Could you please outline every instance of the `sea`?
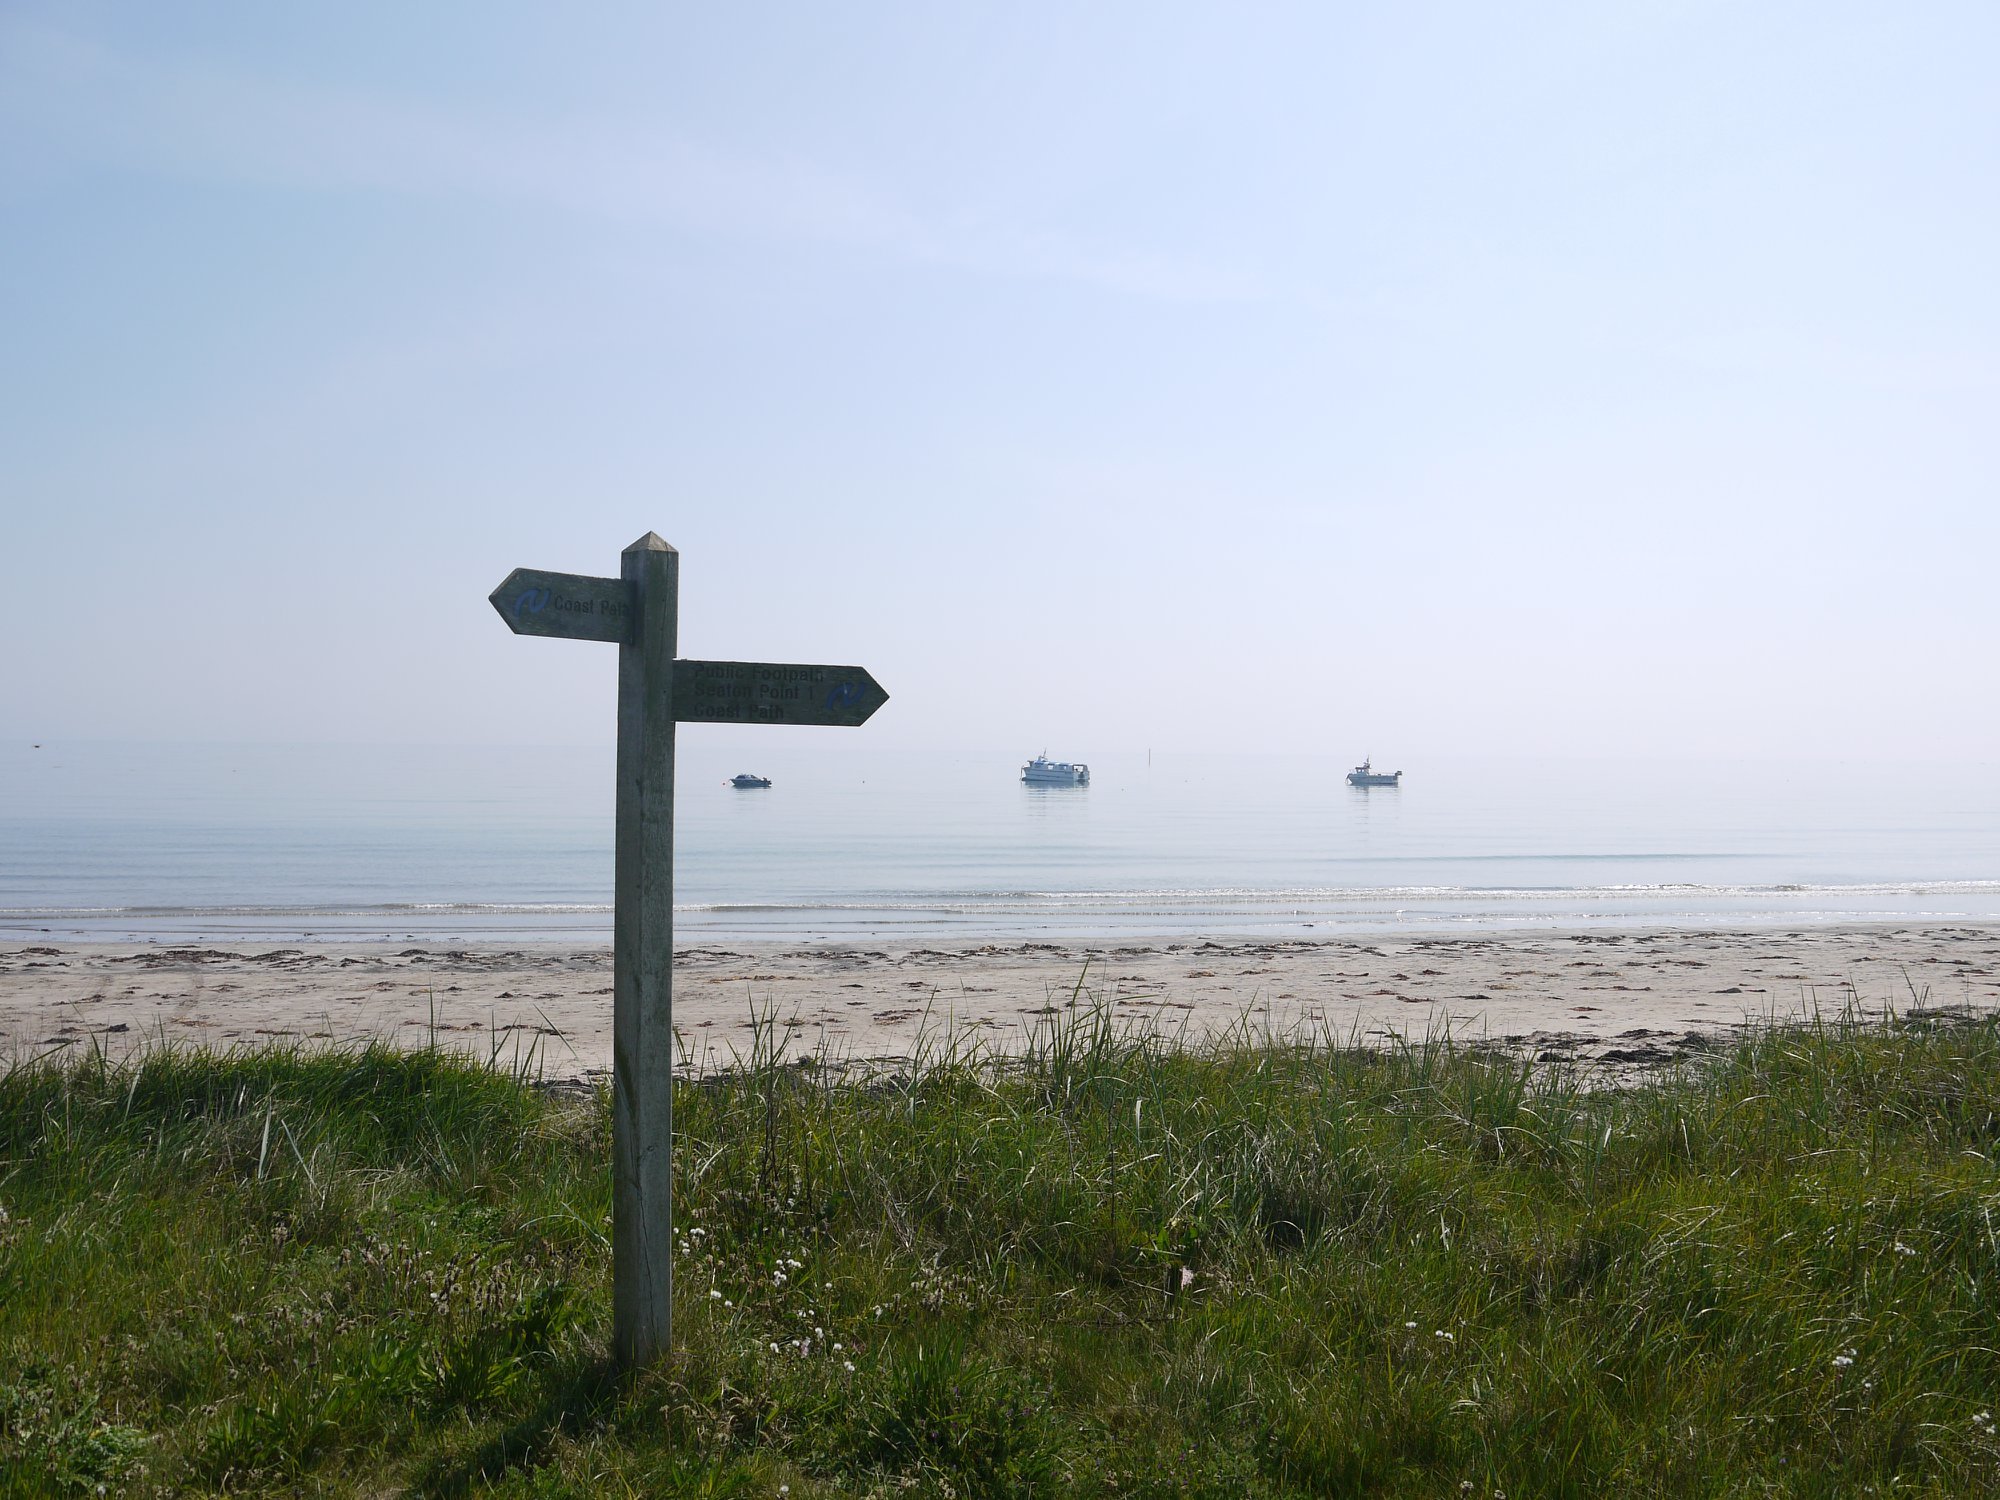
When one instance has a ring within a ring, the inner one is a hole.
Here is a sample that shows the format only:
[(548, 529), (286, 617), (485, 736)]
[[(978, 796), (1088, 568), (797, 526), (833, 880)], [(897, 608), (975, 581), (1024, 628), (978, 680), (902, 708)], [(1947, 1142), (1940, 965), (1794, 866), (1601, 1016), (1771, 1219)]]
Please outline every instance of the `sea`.
[[(1085, 745), (1047, 748), (1092, 764), (1087, 787), (1024, 787), (1019, 764), (1041, 745), (955, 753), (865, 749), (835, 731), (768, 731), (750, 752), (683, 730), (676, 797), (676, 935), (681, 944), (1142, 940), (1625, 928), (1748, 928), (1867, 922), (1948, 924), (2000, 920), (2000, 764), (1893, 765), (1378, 757), (1377, 766), (1405, 771), (1400, 787), (1360, 790), (1344, 783), (1354, 755), (1088, 754)], [(611, 933), (613, 760), (609, 747), (18, 743), (0, 747), (0, 940), (224, 942), (242, 941), (605, 942)], [(735, 790), (728, 778), (746, 770), (771, 777), (770, 789)]]

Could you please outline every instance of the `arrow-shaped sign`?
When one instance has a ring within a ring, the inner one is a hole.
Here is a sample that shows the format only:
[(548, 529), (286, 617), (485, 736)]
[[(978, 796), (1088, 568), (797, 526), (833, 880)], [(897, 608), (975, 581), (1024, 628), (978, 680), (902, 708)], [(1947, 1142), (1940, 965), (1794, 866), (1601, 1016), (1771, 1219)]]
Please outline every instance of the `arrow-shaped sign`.
[(490, 601), (514, 633), (624, 643), (634, 616), (629, 585), (622, 579), (599, 577), (516, 568), (489, 597)]
[(674, 663), (673, 700), (674, 718), (681, 722), (714, 722), (801, 725), (859, 726), (887, 701), (888, 694), (865, 669), (853, 666), (745, 662), (721, 662), (681, 659)]

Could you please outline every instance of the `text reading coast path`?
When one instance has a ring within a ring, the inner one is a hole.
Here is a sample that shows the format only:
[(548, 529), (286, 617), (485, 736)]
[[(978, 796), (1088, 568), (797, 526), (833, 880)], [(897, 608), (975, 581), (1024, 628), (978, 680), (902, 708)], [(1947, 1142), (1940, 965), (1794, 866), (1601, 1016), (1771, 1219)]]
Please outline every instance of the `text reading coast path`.
[(633, 612), (630, 587), (625, 580), (516, 568), (489, 598), (515, 633), (624, 643)]
[(622, 553), (620, 578), (603, 578), (518, 568), (488, 597), (515, 633), (615, 643), (620, 646), (615, 857), (613, 1056), (613, 1336), (620, 1363), (629, 1368), (652, 1363), (671, 1351), (672, 1279), (672, 834), (675, 723), (714, 722), (859, 726), (888, 699), (871, 674), (855, 666), (677, 660), (678, 553), (651, 532)]
[(675, 718), (681, 722), (747, 722), (785, 724), (859, 726), (887, 700), (887, 694), (867, 671), (858, 667), (682, 660), (675, 663)]

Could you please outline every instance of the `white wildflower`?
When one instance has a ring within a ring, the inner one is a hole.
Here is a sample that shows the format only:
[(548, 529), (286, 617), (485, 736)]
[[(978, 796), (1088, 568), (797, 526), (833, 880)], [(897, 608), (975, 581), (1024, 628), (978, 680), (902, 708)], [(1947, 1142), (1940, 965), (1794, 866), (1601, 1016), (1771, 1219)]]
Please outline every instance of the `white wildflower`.
[(854, 1364), (851, 1360), (845, 1360), (843, 1363), (844, 1370), (849, 1373), (854, 1373), (856, 1368)]
[(709, 1296), (711, 1300), (723, 1300), (723, 1295), (718, 1289), (711, 1289)]
[(1835, 1368), (1847, 1368), (1852, 1366), (1858, 1357), (1858, 1350), (1851, 1348), (1833, 1357), (1832, 1363)]

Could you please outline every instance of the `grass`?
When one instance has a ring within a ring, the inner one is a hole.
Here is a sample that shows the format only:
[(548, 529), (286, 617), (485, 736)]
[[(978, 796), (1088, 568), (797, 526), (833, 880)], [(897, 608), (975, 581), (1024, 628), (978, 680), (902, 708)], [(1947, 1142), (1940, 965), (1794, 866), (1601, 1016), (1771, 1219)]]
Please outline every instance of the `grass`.
[(156, 1054), (16, 1067), (0, 1087), (0, 1494), (1027, 1495), (1810, 1495), (1999, 1493), (2000, 1034), (1991, 1020), (1834, 1021), (1753, 1034), (1646, 1086), (1608, 1092), (1439, 1038), (1371, 1052), (1329, 1038), (1172, 1048), (1084, 1012), (1044, 1030), (1028, 1057), (1005, 1064), (943, 1048), (896, 1076), (776, 1064), (771, 1030), (744, 1067), (678, 1090), (677, 1362), (633, 1382), (608, 1367), (608, 1101), (542, 1092), (520, 1075), (431, 1052)]

